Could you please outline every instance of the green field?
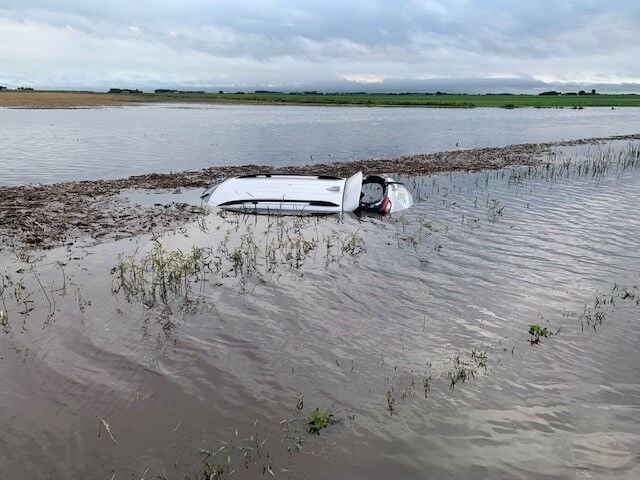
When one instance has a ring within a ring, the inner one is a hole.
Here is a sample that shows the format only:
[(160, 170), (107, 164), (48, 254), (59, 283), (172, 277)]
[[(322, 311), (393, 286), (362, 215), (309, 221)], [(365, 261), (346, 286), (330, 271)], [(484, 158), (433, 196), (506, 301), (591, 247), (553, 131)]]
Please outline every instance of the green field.
[(351, 105), (376, 106), (414, 106), (456, 108), (491, 107), (512, 108), (526, 107), (543, 108), (613, 107), (640, 106), (640, 95), (634, 94), (615, 95), (611, 94), (581, 95), (508, 95), (504, 94), (494, 95), (448, 94), (441, 95), (431, 94), (320, 94), (252, 93), (194, 94), (186, 93), (164, 94), (140, 94), (150, 101), (168, 101), (235, 102), (279, 104)]
[(146, 93), (135, 91), (109, 92), (109, 93), (82, 91), (27, 91), (5, 90), (0, 92), (0, 107), (47, 108), (65, 108), (120, 105), (146, 103), (239, 103), (258, 104), (329, 105), (394, 106), (410, 106), (444, 108), (463, 108), (486, 107), (515, 108), (525, 107), (542, 108), (626, 107), (640, 107), (640, 94), (534, 95), (486, 94), (418, 94), (310, 93), (229, 93), (178, 92)]

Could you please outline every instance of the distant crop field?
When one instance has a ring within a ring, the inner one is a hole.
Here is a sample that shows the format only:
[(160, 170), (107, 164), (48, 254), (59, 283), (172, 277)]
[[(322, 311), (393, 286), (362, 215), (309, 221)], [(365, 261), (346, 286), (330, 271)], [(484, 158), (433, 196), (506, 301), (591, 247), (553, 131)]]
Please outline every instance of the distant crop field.
[(85, 108), (129, 105), (142, 102), (147, 103), (149, 102), (140, 96), (128, 95), (116, 95), (110, 94), (89, 92), (49, 91), (6, 91), (0, 91), (0, 107), (19, 108), (48, 109)]
[(415, 106), (453, 108), (493, 107), (509, 108), (530, 107), (540, 108), (577, 107), (587, 107), (592, 106), (609, 107), (640, 106), (640, 95), (610, 95), (606, 94), (586, 95), (561, 95), (557, 96), (535, 95), (477, 95), (449, 94), (445, 95), (425, 94), (273, 94), (215, 94), (217, 100), (225, 99), (231, 101), (265, 103), (310, 104), (384, 106)]
[(513, 108), (573, 108), (596, 107), (640, 107), (640, 95), (635, 94), (537, 95), (527, 95), (489, 94), (483, 95), (449, 94), (343, 94), (297, 93), (293, 94), (281, 93), (109, 93), (62, 91), (17, 91), (5, 90), (0, 92), (0, 106), (19, 108), (77, 108), (101, 106), (115, 106), (151, 103), (236, 103), (259, 104), (331, 105), (390, 106), (406, 106), (444, 108), (463, 108), (486, 107)]

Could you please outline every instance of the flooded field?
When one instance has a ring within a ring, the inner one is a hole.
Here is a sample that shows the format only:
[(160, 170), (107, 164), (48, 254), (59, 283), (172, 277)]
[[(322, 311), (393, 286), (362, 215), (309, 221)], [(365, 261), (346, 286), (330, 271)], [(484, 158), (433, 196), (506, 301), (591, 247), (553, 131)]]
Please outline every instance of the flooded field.
[[(640, 354), (638, 339), (640, 332), (640, 143), (624, 141), (596, 147), (561, 147), (551, 163), (476, 172), (402, 177), (418, 201), (411, 210), (388, 217), (258, 217), (204, 212), (193, 222), (163, 234), (142, 236), (85, 247), (71, 245), (50, 250), (4, 250), (0, 260), (0, 324), (0, 463), (7, 478), (321, 478), (483, 478), (634, 479), (640, 477)], [(149, 201), (144, 193), (126, 192), (137, 204)]]
[(139, 174), (200, 169), (214, 166), (257, 164), (270, 166), (315, 164), (366, 159), (373, 157), (394, 157), (462, 148), (496, 147), (514, 144), (550, 142), (569, 139), (640, 133), (640, 109), (632, 107), (618, 109), (590, 107), (582, 110), (564, 109), (525, 109), (511, 110), (496, 108), (462, 109), (388, 108), (241, 105), (170, 105), (66, 110), (0, 109), (0, 185), (12, 185), (93, 179), (115, 179)]

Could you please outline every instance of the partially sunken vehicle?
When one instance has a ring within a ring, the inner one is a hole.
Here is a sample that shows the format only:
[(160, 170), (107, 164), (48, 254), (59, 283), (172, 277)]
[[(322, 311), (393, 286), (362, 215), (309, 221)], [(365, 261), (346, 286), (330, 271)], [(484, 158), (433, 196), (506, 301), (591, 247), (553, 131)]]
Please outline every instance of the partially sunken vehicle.
[(331, 214), (349, 212), (362, 212), (384, 214), (395, 212), (408, 208), (413, 204), (413, 198), (405, 186), (389, 177), (374, 175), (364, 177), (361, 171), (348, 178), (322, 175), (311, 176), (266, 174), (245, 175), (228, 179), (206, 190), (202, 197), (211, 206), (233, 211), (264, 214)]

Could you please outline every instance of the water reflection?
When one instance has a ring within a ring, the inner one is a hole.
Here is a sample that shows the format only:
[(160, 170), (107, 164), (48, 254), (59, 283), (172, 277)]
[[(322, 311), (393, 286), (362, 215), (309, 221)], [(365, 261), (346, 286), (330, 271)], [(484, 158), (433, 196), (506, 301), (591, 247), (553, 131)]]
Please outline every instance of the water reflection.
[[(9, 476), (22, 474), (63, 476), (194, 475), (217, 470), (250, 479), (260, 475), (350, 478), (572, 477), (605, 476), (637, 478), (640, 428), (635, 420), (640, 393), (640, 354), (637, 349), (640, 221), (634, 213), (640, 202), (640, 171), (626, 156), (559, 161), (554, 175), (544, 167), (405, 179), (421, 202), (399, 216), (304, 219), (209, 215), (202, 223), (154, 239), (116, 242), (87, 250), (55, 250), (34, 264), (46, 293), (57, 290), (55, 319), (45, 324), (47, 301), (24, 258), (2, 260), (14, 283), (4, 291), (9, 332), (0, 336), (5, 392), (0, 398), (0, 458)], [(166, 269), (161, 276), (149, 265), (164, 269), (171, 254), (177, 267), (188, 266), (193, 247), (209, 249), (224, 262), (205, 277), (192, 276), (189, 291), (167, 289), (165, 296), (126, 296), (110, 271), (124, 260), (125, 280), (137, 279), (144, 288), (170, 286)], [(337, 256), (352, 234), (361, 238), (367, 248), (338, 262), (326, 262), (326, 238)], [(308, 415), (317, 407), (330, 410), (338, 421), (316, 435), (308, 433)], [(36, 308), (25, 316), (19, 312), (13, 289), (22, 277)], [(296, 245), (306, 245), (300, 238), (315, 244), (298, 263)], [(59, 291), (63, 278), (55, 262), (65, 259), (67, 293)], [(552, 332), (531, 343), (531, 324)], [(117, 442), (97, 433), (103, 418)], [(272, 241), (278, 242), (276, 262), (269, 262)], [(73, 290), (78, 286), (86, 302), (81, 309)]]
[(197, 169), (218, 165), (264, 164), (275, 165), (321, 163), (468, 148), (551, 141), (636, 133), (640, 132), (640, 108), (615, 109), (593, 108), (582, 110), (558, 109), (450, 109), (363, 107), (263, 106), (238, 105), (192, 106), (177, 109), (167, 104), (135, 107), (69, 110), (28, 110), (0, 109), (0, 184), (49, 183), (64, 180), (121, 178), (136, 174)]

